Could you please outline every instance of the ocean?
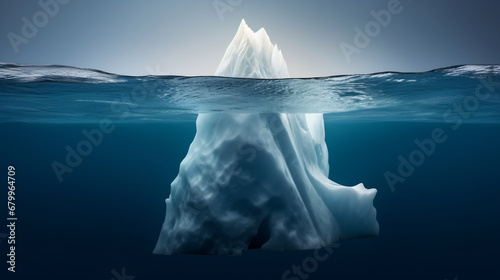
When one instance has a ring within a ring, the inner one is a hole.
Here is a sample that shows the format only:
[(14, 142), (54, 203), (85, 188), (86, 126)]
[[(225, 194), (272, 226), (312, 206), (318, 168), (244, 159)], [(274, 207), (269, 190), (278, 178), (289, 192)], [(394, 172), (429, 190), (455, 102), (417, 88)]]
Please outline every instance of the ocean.
[[(151, 76), (139, 77), (120, 76), (99, 71), (66, 67), (0, 64), (0, 167), (7, 182), (9, 165), (15, 169), (15, 273), (7, 272), (10, 248), (8, 227), (0, 231), (0, 250), (4, 274), (10, 279), (204, 279), (494, 279), (498, 277), (500, 220), (498, 177), (500, 166), (500, 65), (471, 65), (452, 67), (421, 73), (383, 73), (300, 79), (269, 80), (208, 77)], [(334, 247), (320, 250), (273, 252), (249, 249), (240, 256), (156, 255), (152, 254), (165, 216), (165, 200), (196, 132), (195, 123), (196, 113), (245, 113), (275, 112), (294, 113), (325, 113), (326, 144), (329, 150), (330, 179), (343, 185), (363, 184), (378, 191), (374, 203), (380, 228), (379, 236), (338, 242)], [(4, 204), (4, 223), (9, 225), (8, 184), (0, 196)], [(100, 131), (102, 137), (90, 139)]]

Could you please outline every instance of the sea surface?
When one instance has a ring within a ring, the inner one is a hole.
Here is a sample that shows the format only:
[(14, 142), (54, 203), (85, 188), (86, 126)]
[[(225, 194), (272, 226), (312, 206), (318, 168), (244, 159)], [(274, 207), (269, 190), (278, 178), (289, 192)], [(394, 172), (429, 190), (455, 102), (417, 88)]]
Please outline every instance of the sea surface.
[[(0, 227), (0, 279), (104, 279), (127, 280), (156, 279), (424, 279), (495, 279), (499, 278), (500, 222), (500, 65), (469, 65), (452, 67), (421, 73), (383, 73), (299, 79), (267, 80), (214, 77), (147, 76), (141, 77), (122, 76), (94, 70), (55, 66), (0, 64), (0, 179), (7, 181), (8, 166), (15, 167), (16, 239), (16, 273), (7, 272), (8, 231), (5, 225)], [(152, 253), (165, 215), (165, 199), (196, 132), (195, 121), (198, 113), (254, 113), (259, 112), (306, 113), (325, 113), (326, 144), (329, 150), (330, 179), (343, 185), (354, 185), (361, 182), (367, 187), (379, 190), (374, 202), (380, 227), (380, 236), (339, 242), (325, 261), (317, 260), (314, 250), (275, 252), (248, 250), (242, 256), (156, 255)], [(3, 223), (8, 224), (7, 184), (0, 195)], [(81, 143), (88, 140), (87, 135), (99, 129), (104, 137), (86, 150)], [(68, 164), (68, 154), (79, 149), (86, 154)], [(59, 175), (54, 169), (55, 161), (72, 170)], [(302, 274), (283, 274), (300, 268)]]

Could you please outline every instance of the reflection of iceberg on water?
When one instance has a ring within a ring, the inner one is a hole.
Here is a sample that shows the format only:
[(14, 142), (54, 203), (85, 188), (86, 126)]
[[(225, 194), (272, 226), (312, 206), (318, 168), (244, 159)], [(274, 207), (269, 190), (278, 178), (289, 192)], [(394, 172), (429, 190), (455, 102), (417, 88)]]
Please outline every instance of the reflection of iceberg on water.
[[(160, 254), (194, 253), (199, 254), (239, 254), (247, 248), (260, 248), (268, 250), (282, 250), (313, 249), (328, 245), (342, 239), (370, 236), (378, 234), (378, 226), (373, 200), (377, 189), (367, 189), (361, 184), (351, 187), (342, 186), (328, 179), (328, 153), (324, 137), (323, 114), (256, 113), (250, 114), (209, 113), (199, 115), (196, 123), (197, 133), (185, 158), (180, 165), (179, 174), (172, 184), (170, 197), (166, 201), (166, 217), (154, 252)], [(287, 67), (280, 50), (273, 46), (264, 28), (255, 33), (242, 21), (237, 33), (227, 50), (216, 74), (221, 76), (253, 78), (288, 78)]]

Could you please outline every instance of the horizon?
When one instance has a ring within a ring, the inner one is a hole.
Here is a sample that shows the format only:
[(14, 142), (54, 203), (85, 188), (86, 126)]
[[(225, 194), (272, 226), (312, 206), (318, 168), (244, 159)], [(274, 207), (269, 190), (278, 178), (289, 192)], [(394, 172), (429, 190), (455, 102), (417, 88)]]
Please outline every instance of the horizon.
[(273, 44), (277, 44), (282, 51), (292, 78), (320, 77), (387, 72), (416, 73), (463, 65), (500, 65), (500, 37), (494, 29), (500, 25), (500, 18), (495, 15), (500, 9), (500, 3), (484, 0), (474, 3), (466, 1), (418, 1), (379, 0), (368, 3), (351, 3), (347, 1), (307, 3), (297, 0), (268, 3), (264, 1), (195, 1), (187, 4), (181, 1), (134, 3), (122, 3), (115, 0), (102, 3), (94, 0), (83, 3), (66, 0), (44, 0), (37, 2), (18, 1), (14, 3), (2, 1), (0, 32), (4, 34), (0, 42), (0, 62), (36, 65), (59, 65), (97, 70), (120, 75), (138, 76), (151, 75), (195, 76), (213, 76), (227, 47), (234, 36), (242, 19), (254, 30), (265, 28)]
[[(145, 77), (149, 76), (154, 77), (186, 77), (190, 78), (203, 77), (217, 77), (231, 79), (256, 79), (258, 80), (262, 78), (251, 78), (233, 77), (210, 75), (186, 75), (164, 74), (157, 75), (155, 74), (131, 75), (122, 74), (100, 70), (100, 69), (80, 67), (76, 66), (69, 65), (49, 64), (35, 64), (17, 63), (1, 62), (0, 60), (0, 65), (10, 65), (26, 67), (58, 67), (75, 69), (93, 71), (100, 72), (106, 74), (127, 77)], [(399, 74), (419, 74), (451, 69), (469, 66), (500, 66), (500, 64), (460, 64), (458, 65), (453, 65), (441, 67), (433, 69), (425, 70), (419, 72), (403, 71), (393, 71), (389, 70), (385, 71), (362, 73), (351, 73), (322, 76), (297, 77), (281, 78), (276, 78), (277, 80), (282, 79), (314, 79), (319, 78), (340, 77), (344, 76), (367, 75), (374, 75), (390, 73)], [(275, 80), (275, 78), (269, 78), (269, 80)]]

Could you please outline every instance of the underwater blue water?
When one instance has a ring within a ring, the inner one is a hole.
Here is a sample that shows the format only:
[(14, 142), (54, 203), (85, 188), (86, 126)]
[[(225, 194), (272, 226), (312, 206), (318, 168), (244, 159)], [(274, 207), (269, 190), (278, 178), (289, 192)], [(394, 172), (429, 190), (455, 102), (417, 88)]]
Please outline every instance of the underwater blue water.
[[(102, 83), (85, 71), (87, 78), (71, 75), (44, 75), (38, 80), (26, 70), (7, 76), (5, 68), (18, 66), (4, 66), (0, 87), (0, 169), (7, 178), (7, 165), (16, 167), (17, 250), (15, 279), (118, 279), (124, 267), (127, 275), (143, 279), (282, 279), (284, 272), (314, 256), (314, 251), (268, 252), (252, 249), (241, 256), (152, 255), (165, 215), (165, 199), (195, 133), (194, 112), (226, 110), (237, 112), (259, 107), (255, 112), (269, 110), (280, 104), (283, 112), (313, 112), (320, 107), (325, 114), (326, 142), (329, 148), (330, 178), (344, 186), (363, 182), (367, 188), (377, 188), (378, 192), (374, 202), (380, 227), (380, 236), (342, 241), (327, 260), (319, 263), (306, 279), (498, 279), (500, 219), (498, 174), (500, 170), (499, 73), (497, 66), (451, 68), (420, 74), (382, 74), (347, 77), (350, 82), (343, 82), (341, 77), (276, 81), (199, 77), (113, 77), (123, 82), (109, 81), (106, 72)], [(102, 119), (111, 120), (112, 132), (103, 134), (103, 138), (81, 162), (59, 180), (52, 167), (54, 161), (64, 164), (68, 146), (74, 149), (86, 137), (82, 132), (97, 129)], [(414, 171), (391, 189), (384, 175), (389, 172), (397, 175), (401, 159), (411, 161), (411, 155), (420, 150), (414, 140), (432, 139), (435, 129), (443, 132), (446, 140), (439, 144), (414, 167)], [(142, 79), (160, 80), (172, 94), (179, 103), (148, 94), (147, 98), (135, 100), (128, 91)], [(300, 89), (312, 93), (318, 88), (338, 101), (318, 101), (308, 95), (300, 96)], [(129, 98), (127, 110), (110, 110), (113, 100), (122, 93)], [(256, 87), (262, 90), (248, 97), (241, 95), (242, 104), (227, 98), (230, 93), (245, 89), (252, 93)], [(9, 276), (6, 262), (7, 240), (0, 238), (0, 259), (4, 265), (1, 274)], [(338, 88), (351, 86), (355, 91), (344, 96), (335, 93), (335, 83), (341, 83)], [(398, 80), (415, 80), (417, 82), (387, 81), (388, 77)], [(201, 96), (204, 90), (211, 90), (212, 97)], [(7, 187), (0, 198), (6, 204)], [(277, 98), (266, 96), (266, 89)], [(295, 275), (284, 279), (303, 279)], [(477, 96), (475, 89), (484, 84)], [(218, 90), (228, 95), (217, 96)], [(3, 221), (8, 216), (4, 208)], [(0, 234), (7, 232), (3, 225)]]

